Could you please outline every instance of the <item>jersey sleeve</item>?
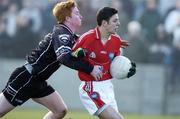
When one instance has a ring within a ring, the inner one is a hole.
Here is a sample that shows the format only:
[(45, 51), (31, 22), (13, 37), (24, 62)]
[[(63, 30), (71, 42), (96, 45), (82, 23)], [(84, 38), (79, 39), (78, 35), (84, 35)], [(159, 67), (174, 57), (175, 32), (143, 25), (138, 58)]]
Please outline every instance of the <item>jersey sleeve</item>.
[(75, 44), (71, 42), (74, 42), (74, 38), (72, 34), (69, 34), (65, 32), (58, 30), (56, 31), (55, 31), (52, 37), (53, 37), (53, 42), (54, 48), (57, 58), (58, 61), (62, 64), (72, 69), (83, 71), (86, 73), (90, 74), (92, 72), (93, 68), (94, 67), (87, 62), (85, 62), (78, 58), (72, 56), (71, 54), (73, 45)]
[(58, 60), (62, 58), (63, 56), (64, 55), (69, 53), (70, 51), (71, 53), (71, 47), (68, 45), (71, 39), (70, 38), (70, 34), (68, 34), (64, 32), (64, 33), (59, 30), (60, 31), (56, 30), (53, 34), (52, 38), (53, 36), (53, 44), (56, 55)]
[(114, 49), (117, 49), (115, 53), (115, 56), (117, 56), (121, 54), (121, 49), (122, 45), (121, 38), (118, 34), (113, 34), (112, 37), (114, 41), (114, 47), (117, 47)]
[(80, 37), (79, 38), (75, 44), (72, 49), (72, 51), (75, 51), (79, 48), (84, 48), (82, 47), (85, 41), (85, 40), (87, 37), (82, 36)]

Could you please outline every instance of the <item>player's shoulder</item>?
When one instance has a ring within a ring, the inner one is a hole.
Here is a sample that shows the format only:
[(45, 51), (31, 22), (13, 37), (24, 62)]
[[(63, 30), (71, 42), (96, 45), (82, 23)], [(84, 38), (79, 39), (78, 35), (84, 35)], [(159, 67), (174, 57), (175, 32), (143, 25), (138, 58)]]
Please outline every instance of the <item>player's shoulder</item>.
[(92, 29), (88, 31), (83, 34), (79, 37), (79, 41), (84, 41), (92, 38), (96, 36), (93, 35), (95, 35), (95, 31)]
[(67, 45), (69, 43), (71, 39), (73, 34), (71, 30), (66, 26), (62, 24), (57, 24), (59, 25), (55, 25), (53, 29), (53, 34), (52, 35), (53, 39), (57, 40), (63, 44)]
[(112, 41), (117, 44), (121, 44), (121, 37), (117, 34), (112, 34), (111, 37)]
[(39, 44), (52, 41), (52, 33), (49, 33), (45, 35), (44, 38), (45, 39), (42, 39), (39, 43)]
[(118, 40), (121, 40), (121, 37), (117, 34), (112, 34), (111, 37)]
[(79, 37), (83, 37), (81, 38), (85, 37), (90, 37), (94, 36), (95, 32), (92, 28), (91, 30), (90, 30), (86, 32)]
[(53, 32), (57, 34), (72, 34), (74, 33), (70, 30), (71, 29), (66, 26), (62, 24), (57, 24), (59, 25), (55, 25), (53, 29)]

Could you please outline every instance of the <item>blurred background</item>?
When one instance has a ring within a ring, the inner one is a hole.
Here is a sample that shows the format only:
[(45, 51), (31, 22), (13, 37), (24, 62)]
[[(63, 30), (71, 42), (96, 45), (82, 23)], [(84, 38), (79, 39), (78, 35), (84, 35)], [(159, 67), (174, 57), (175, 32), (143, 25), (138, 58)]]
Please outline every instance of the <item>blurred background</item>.
[[(137, 74), (133, 77), (129, 79), (120, 81), (116, 80), (113, 80), (118, 106), (121, 112), (142, 114), (149, 115), (180, 115), (180, 0), (76, 0), (83, 18), (83, 23), (81, 29), (77, 32), (81, 34), (96, 26), (96, 13), (98, 9), (105, 6), (109, 6), (117, 8), (119, 12), (120, 23), (121, 23), (118, 33), (122, 39), (129, 41), (131, 45), (126, 49), (122, 49), (123, 54), (132, 60), (137, 63)], [(24, 60), (26, 53), (30, 52), (44, 36), (46, 33), (51, 32), (53, 25), (57, 23), (52, 15), (53, 5), (62, 0), (0, 0), (0, 90), (3, 89), (8, 79), (10, 74), (16, 67), (24, 64), (26, 60)], [(65, 67), (62, 67), (50, 78), (49, 83), (53, 85), (55, 89), (59, 91), (70, 109), (75, 110), (85, 110), (80, 101), (78, 93), (79, 80), (75, 71), (72, 70)], [(25, 104), (25, 107), (33, 109), (37, 107), (42, 108), (42, 107), (30, 101)]]

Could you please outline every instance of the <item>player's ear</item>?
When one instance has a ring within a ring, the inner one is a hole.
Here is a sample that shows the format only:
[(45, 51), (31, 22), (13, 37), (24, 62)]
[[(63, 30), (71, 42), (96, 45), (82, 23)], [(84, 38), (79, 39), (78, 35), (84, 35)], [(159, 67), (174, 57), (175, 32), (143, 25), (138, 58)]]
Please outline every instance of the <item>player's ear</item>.
[(70, 17), (68, 16), (66, 16), (66, 21), (69, 22), (70, 21)]
[(107, 21), (106, 20), (102, 20), (102, 26), (106, 26), (107, 25)]

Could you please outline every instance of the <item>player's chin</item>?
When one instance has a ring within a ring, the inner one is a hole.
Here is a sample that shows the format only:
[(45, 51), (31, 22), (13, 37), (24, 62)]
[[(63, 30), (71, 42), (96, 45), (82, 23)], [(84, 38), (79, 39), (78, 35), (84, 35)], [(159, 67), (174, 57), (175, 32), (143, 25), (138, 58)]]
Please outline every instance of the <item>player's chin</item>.
[(116, 34), (118, 30), (118, 28), (114, 28), (116, 29), (113, 29), (112, 34)]
[(81, 24), (77, 24), (76, 27), (78, 30), (81, 26)]
[(112, 34), (116, 34), (116, 30), (115, 30), (110, 33)]

